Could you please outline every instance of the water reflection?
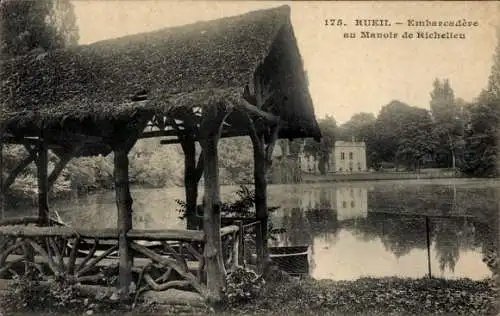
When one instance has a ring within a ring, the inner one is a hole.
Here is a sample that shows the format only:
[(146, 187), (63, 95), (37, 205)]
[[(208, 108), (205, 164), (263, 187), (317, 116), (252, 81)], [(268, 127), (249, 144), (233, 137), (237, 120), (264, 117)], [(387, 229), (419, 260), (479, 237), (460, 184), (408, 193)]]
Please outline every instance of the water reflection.
[(450, 278), (467, 277), (474, 279), (482, 279), (491, 275), (491, 270), (482, 260), (492, 248), (497, 249), (498, 219), (495, 188), (466, 185), (403, 185), (399, 183), (363, 185), (325, 185), (313, 187), (300, 187), (288, 188), (295, 197), (302, 197), (298, 207), (281, 199), (282, 208), (273, 218), (274, 226), (283, 226), (289, 233), (274, 245), (309, 245), (311, 249), (312, 276), (317, 278), (354, 279), (363, 276), (391, 276), (422, 277), (428, 273), (427, 260), (427, 247), (425, 217), (430, 218), (431, 261), (432, 275)]
[[(268, 187), (270, 206), (281, 206), (272, 217), (274, 227), (284, 227), (288, 232), (280, 236), (273, 244), (292, 246), (310, 246), (311, 258), (311, 275), (316, 278), (355, 279), (361, 276), (388, 276), (421, 277), (428, 273), (425, 215), (430, 218), (431, 264), (433, 275), (450, 278), (465, 277), (480, 279), (491, 276), (491, 270), (482, 260), (493, 251), (498, 251), (499, 224), (497, 190), (499, 182), (460, 180), (448, 180), (439, 182), (409, 181), (389, 181), (369, 183), (337, 184), (272, 185)], [(154, 229), (185, 227), (185, 223), (180, 219), (174, 199), (183, 199), (183, 188), (153, 190), (133, 189), (134, 227)], [(62, 217), (74, 227), (101, 228), (116, 226), (116, 208), (113, 191), (51, 204), (51, 208), (59, 210)], [(222, 198), (228, 200), (237, 187), (222, 187)], [(26, 214), (32, 210), (15, 210), (17, 216)]]

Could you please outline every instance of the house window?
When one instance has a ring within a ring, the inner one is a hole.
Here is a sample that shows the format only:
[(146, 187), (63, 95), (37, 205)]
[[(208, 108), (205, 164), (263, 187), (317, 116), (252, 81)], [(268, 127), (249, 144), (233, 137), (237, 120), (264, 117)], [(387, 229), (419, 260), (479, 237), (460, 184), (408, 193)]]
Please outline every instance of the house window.
[(347, 205), (346, 201), (343, 201), (342, 203), (342, 207), (345, 208), (347, 207)]
[(345, 160), (345, 153), (343, 152), (341, 152), (341, 160)]
[(353, 152), (349, 152), (349, 160), (352, 160), (353, 158)]
[(355, 202), (353, 201), (351, 201), (351, 208), (354, 208), (355, 206)]

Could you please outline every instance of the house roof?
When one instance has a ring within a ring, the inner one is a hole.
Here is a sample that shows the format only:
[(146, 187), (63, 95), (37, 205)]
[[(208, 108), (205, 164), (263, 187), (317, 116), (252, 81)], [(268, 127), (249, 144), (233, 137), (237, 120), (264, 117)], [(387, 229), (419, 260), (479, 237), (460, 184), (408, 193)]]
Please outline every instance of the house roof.
[[(246, 85), (250, 83), (258, 66), (262, 63), (279, 96), (273, 107), (268, 110), (281, 117), (283, 123), (280, 133), (280, 137), (320, 137), (320, 131), (316, 121), (303, 67), (290, 19), (290, 9), (287, 5), (276, 8), (256, 11), (237, 16), (148, 32), (40, 54), (31, 54), (0, 63), (0, 122), (12, 133), (27, 133), (24, 126), (40, 126), (40, 123), (56, 125), (68, 119), (74, 121), (95, 120), (125, 120), (136, 113), (146, 113), (168, 115), (173, 109), (210, 106), (214, 98), (223, 99), (229, 96), (241, 97)], [(133, 97), (138, 94), (147, 94), (147, 101), (133, 102)]]

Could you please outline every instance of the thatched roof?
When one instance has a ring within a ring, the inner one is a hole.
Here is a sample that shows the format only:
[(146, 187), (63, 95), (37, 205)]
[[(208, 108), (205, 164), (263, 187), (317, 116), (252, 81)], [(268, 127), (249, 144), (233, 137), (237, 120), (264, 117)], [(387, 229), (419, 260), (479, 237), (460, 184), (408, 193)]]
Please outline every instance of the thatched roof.
[[(279, 91), (279, 103), (273, 111), (280, 116), (285, 123), (280, 133), (281, 137), (319, 137), (320, 133), (315, 117), (299, 52), (290, 19), (290, 10), (287, 5), (276, 8), (251, 12), (243, 15), (107, 40), (70, 49), (28, 55), (1, 63), (0, 84), (0, 124), (7, 124), (12, 133), (27, 133), (23, 126), (39, 126), (40, 122), (58, 125), (61, 121), (106, 120), (120, 120), (139, 112), (170, 113), (173, 108), (208, 105), (209, 97), (223, 98), (228, 95), (242, 95), (245, 85), (249, 83), (258, 65), (264, 62), (264, 67)], [(147, 92), (147, 102), (131, 102), (132, 97), (140, 91)]]

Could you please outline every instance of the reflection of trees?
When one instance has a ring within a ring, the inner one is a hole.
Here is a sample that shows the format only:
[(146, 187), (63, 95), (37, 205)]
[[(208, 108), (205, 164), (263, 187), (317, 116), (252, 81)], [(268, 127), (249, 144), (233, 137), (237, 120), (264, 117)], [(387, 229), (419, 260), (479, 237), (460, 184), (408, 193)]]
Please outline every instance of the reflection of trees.
[(299, 208), (294, 208), (290, 210), (290, 216), (288, 217), (286, 229), (287, 231), (287, 237), (289, 244), (294, 245), (310, 245), (312, 240), (311, 229), (308, 221), (303, 211)]
[(393, 253), (398, 257), (406, 255), (414, 248), (426, 248), (425, 223), (422, 218), (411, 216), (404, 216), (390, 214), (376, 213), (369, 213), (367, 218), (362, 220), (358, 220), (357, 224), (353, 226), (353, 222), (341, 225), (352, 231), (355, 236), (365, 241), (373, 240), (379, 237), (385, 248)]
[(339, 231), (339, 223), (337, 220), (336, 214), (333, 210), (321, 209), (311, 209), (306, 212), (306, 216), (310, 226), (310, 230), (313, 237), (322, 237), (329, 243), (334, 244), (337, 239)]
[(497, 197), (494, 188), (484, 187), (477, 188), (465, 187), (458, 187), (438, 185), (416, 185), (414, 186), (396, 186), (380, 187), (376, 190), (369, 192), (368, 201), (369, 208), (375, 211), (394, 212), (418, 214), (440, 215), (455, 214), (465, 214), (472, 215), (481, 219), (488, 220), (496, 215), (497, 207)]
[[(378, 213), (370, 212), (367, 219), (361, 219), (346, 221), (341, 223), (342, 228), (348, 229), (358, 238), (364, 241), (380, 238), (386, 250), (390, 251), (398, 258), (407, 254), (413, 249), (425, 249), (427, 244), (426, 239), (425, 217), (419, 216)], [(474, 240), (480, 237), (483, 241), (487, 236), (493, 236), (489, 233), (479, 235), (474, 232), (477, 230), (470, 218), (442, 218), (442, 219), (430, 221), (430, 232), (431, 238), (435, 243), (435, 249), (440, 265), (441, 271), (447, 267), (452, 270), (459, 258), (459, 251), (471, 249), (475, 246), (474, 242), (482, 242)]]
[(440, 219), (435, 221), (434, 230), (434, 246), (440, 266), (440, 270), (444, 271), (447, 266), (453, 272), (460, 255), (460, 244), (459, 237), (463, 227), (459, 227), (459, 222), (455, 219)]

